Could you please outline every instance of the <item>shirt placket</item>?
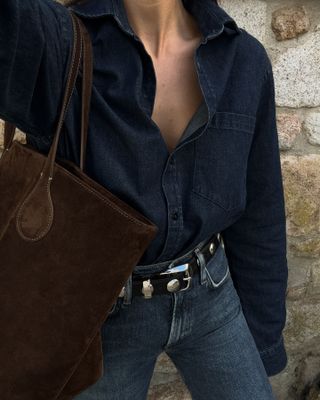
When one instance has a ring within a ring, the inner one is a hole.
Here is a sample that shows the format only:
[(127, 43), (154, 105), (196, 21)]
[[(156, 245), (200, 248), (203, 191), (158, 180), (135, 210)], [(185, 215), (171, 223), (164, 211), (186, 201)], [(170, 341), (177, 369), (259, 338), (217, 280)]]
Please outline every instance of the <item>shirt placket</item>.
[(165, 244), (161, 256), (164, 260), (172, 257), (171, 256), (179, 247), (179, 241), (183, 228), (183, 214), (182, 209), (181, 188), (178, 180), (176, 160), (174, 151), (169, 157), (162, 175), (162, 187), (167, 203), (167, 235)]
[(177, 165), (177, 152), (183, 152), (183, 147), (187, 144), (199, 138), (206, 130), (210, 121), (210, 107), (211, 109), (211, 116), (215, 108), (215, 96), (211, 89), (207, 84), (206, 77), (204, 74), (200, 59), (199, 52), (200, 46), (195, 53), (195, 59), (199, 81), (205, 101), (205, 105), (209, 114), (206, 113), (206, 125), (200, 118), (197, 122), (198, 126), (193, 126), (193, 132), (188, 132), (175, 148), (168, 158), (167, 162), (162, 175), (162, 189), (167, 202), (167, 236), (161, 253), (158, 257), (156, 261), (162, 260), (171, 259), (176, 252), (179, 251), (179, 243), (184, 225), (184, 220), (181, 195), (182, 191), (180, 187), (183, 183), (179, 180), (178, 167), (183, 168), (183, 162), (190, 162), (180, 156), (181, 165)]
[[(182, 190), (181, 185), (185, 183), (179, 178), (178, 167), (183, 169), (183, 165), (177, 165), (177, 151), (183, 151), (182, 147), (202, 135), (206, 129), (212, 117), (216, 107), (216, 98), (211, 86), (207, 79), (201, 60), (200, 52), (208, 40), (217, 36), (224, 30), (222, 25), (219, 30), (207, 36), (205, 40), (199, 45), (195, 52), (195, 61), (198, 77), (205, 101), (205, 105), (209, 113), (209, 119), (205, 126), (188, 135), (180, 141), (174, 150), (168, 157), (167, 162), (163, 171), (161, 184), (163, 192), (167, 205), (167, 232), (165, 242), (162, 250), (155, 261), (171, 259), (176, 252), (179, 251), (180, 241), (184, 226), (184, 219), (181, 194)], [(140, 99), (140, 107), (149, 115), (151, 115), (155, 91), (155, 73), (151, 59), (139, 37), (133, 32), (125, 16), (125, 12), (122, 7), (122, 3), (119, 3), (120, 7), (121, 20), (115, 16), (119, 26), (123, 31), (133, 38), (140, 47), (142, 59), (144, 64), (144, 74), (148, 74), (149, 79), (144, 82)], [(159, 134), (159, 145), (165, 146), (164, 140)], [(150, 124), (154, 123), (150, 116)], [(181, 163), (189, 161), (187, 160), (183, 161), (181, 157)]]

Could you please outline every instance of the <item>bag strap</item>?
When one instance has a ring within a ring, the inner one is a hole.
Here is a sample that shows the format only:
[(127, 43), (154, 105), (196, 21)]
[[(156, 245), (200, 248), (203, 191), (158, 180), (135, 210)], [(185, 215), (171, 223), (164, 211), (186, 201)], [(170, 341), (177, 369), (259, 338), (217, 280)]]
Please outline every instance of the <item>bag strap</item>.
[[(70, 12), (72, 18), (74, 41), (72, 55), (67, 80), (67, 84), (62, 104), (62, 108), (56, 131), (49, 154), (50, 164), (49, 168), (50, 172), (50, 177), (52, 177), (53, 167), (57, 150), (57, 146), (61, 130), (69, 104), (79, 70), (80, 66), (81, 54), (83, 61), (82, 93), (81, 120), (81, 137), (80, 160), (80, 169), (83, 171), (85, 163), (88, 123), (89, 125), (89, 116), (92, 86), (92, 49), (91, 40), (88, 33), (81, 20), (71, 11)], [(4, 134), (4, 149), (8, 151), (12, 144), (16, 128), (15, 124), (5, 121)]]
[(91, 39), (86, 29), (81, 21), (79, 20), (82, 33), (83, 43), (83, 68), (82, 91), (82, 97), (81, 130), (81, 136), (80, 169), (83, 171), (85, 164), (86, 150), (90, 108), (92, 90), (93, 60), (93, 53), (92, 48)]

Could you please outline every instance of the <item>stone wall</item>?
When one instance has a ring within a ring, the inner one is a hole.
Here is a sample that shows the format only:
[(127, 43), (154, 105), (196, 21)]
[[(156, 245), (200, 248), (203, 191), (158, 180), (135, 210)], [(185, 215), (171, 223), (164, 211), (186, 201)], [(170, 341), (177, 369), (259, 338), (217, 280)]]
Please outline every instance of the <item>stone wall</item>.
[[(288, 244), (289, 278), (287, 297), (287, 324), (284, 332), (289, 361), (287, 367), (282, 373), (270, 378), (277, 400), (320, 400), (320, 215), (320, 0), (264, 0), (220, 0), (221, 5), (235, 18), (239, 25), (258, 38), (265, 46), (272, 61), (275, 79), (277, 111), (277, 120), (280, 144), (286, 204)], [(149, 392), (149, 399), (166, 400), (173, 399), (186, 400), (191, 398), (178, 373), (169, 359), (163, 353), (159, 358), (152, 380)], [(24, 142), (24, 135), (20, 132), (18, 137)], [(2, 144), (2, 135), (0, 135), (0, 151)]]

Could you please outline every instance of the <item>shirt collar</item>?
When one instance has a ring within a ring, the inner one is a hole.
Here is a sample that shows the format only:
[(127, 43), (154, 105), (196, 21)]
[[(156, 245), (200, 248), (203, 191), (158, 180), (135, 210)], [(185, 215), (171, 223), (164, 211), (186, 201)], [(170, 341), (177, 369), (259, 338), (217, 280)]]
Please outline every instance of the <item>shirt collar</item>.
[[(212, 0), (182, 0), (185, 7), (196, 19), (204, 38), (204, 42), (213, 37), (217, 36), (226, 29), (229, 32), (240, 34), (241, 31), (236, 22), (229, 14)], [(108, 15), (112, 15), (117, 21), (119, 25), (123, 30), (132, 35), (135, 35), (128, 21), (126, 11), (122, 0), (88, 0), (69, 7), (76, 14), (83, 17), (92, 18), (100, 17)]]

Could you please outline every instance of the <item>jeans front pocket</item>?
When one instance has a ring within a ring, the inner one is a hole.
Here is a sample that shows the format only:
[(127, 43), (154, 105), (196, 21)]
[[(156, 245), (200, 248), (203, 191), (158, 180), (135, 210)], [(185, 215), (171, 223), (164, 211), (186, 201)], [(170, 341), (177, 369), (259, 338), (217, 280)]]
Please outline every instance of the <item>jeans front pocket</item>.
[(255, 123), (255, 117), (250, 115), (227, 112), (216, 112), (208, 128), (198, 139), (194, 141), (195, 151), (195, 155), (192, 190), (196, 195), (213, 203), (219, 206), (227, 212), (243, 210), (245, 208), (246, 196), (246, 183), (247, 165), (253, 134)]

